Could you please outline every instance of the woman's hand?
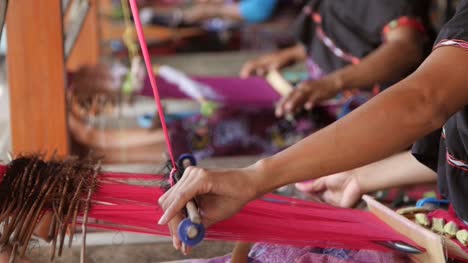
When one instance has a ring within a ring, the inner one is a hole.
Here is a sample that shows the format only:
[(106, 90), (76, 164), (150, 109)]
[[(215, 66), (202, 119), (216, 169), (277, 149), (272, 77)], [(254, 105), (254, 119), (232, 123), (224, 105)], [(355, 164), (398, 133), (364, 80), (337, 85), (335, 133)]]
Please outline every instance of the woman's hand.
[(320, 193), (324, 201), (336, 206), (347, 207), (352, 207), (358, 202), (363, 194), (391, 188), (434, 183), (437, 177), (435, 172), (422, 164), (414, 157), (410, 151), (406, 151), (394, 155), (385, 159), (345, 172), (335, 174), (317, 179), (313, 181), (296, 184), (296, 188), (303, 192), (313, 194)]
[(265, 55), (253, 60), (251, 60), (244, 64), (241, 70), (240, 75), (243, 79), (253, 75), (260, 76), (265, 76), (269, 71), (281, 69), (282, 68), (297, 61), (305, 60), (307, 56), (305, 48), (300, 44), (285, 49), (271, 54)]
[(246, 78), (250, 76), (265, 76), (268, 72), (273, 70), (277, 70), (290, 63), (292, 59), (282, 55), (278, 53), (271, 54), (265, 55), (253, 60), (251, 60), (244, 64), (241, 70), (240, 74), (241, 78)]
[(328, 99), (332, 98), (339, 93), (342, 89), (341, 81), (337, 78), (331, 75), (318, 80), (314, 80), (306, 81), (302, 83), (295, 89), (289, 94), (282, 99), (276, 108), (276, 113), (277, 117), (281, 117), (288, 114), (295, 114), (303, 108), (306, 110), (311, 110), (318, 103)]
[(160, 219), (159, 224), (168, 224), (173, 237), (174, 248), (178, 249), (181, 247), (181, 243), (177, 236), (177, 227), (182, 219), (181, 212), (186, 204), (189, 200), (196, 199), (197, 204), (202, 218), (202, 224), (207, 227), (232, 216), (241, 210), (242, 207), (252, 200), (256, 198), (258, 193), (253, 179), (258, 170), (251, 167), (243, 169), (220, 171), (211, 171), (206, 169), (195, 167), (188, 167), (183, 175), (181, 180), (159, 199), (159, 203), (164, 211), (164, 215)]
[(320, 178), (310, 182), (299, 183), (295, 184), (297, 189), (303, 192), (311, 194), (320, 194), (324, 201), (332, 205), (348, 208), (353, 207), (361, 198), (363, 194), (358, 178), (351, 170), (347, 172), (339, 173)]

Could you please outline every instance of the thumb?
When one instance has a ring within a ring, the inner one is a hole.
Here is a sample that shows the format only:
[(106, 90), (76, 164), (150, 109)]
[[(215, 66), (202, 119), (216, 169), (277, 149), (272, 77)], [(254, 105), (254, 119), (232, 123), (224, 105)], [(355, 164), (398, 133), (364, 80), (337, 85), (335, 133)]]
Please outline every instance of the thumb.
[(341, 207), (350, 208), (357, 204), (362, 195), (359, 190), (356, 189), (349, 185), (343, 190), (343, 197), (340, 203), (340, 205)]
[(320, 178), (318, 179), (304, 182), (300, 183), (296, 183), (295, 185), (298, 190), (305, 192), (320, 192), (326, 190), (326, 186), (324, 178)]
[(269, 67), (268, 66), (269, 71), (278, 70), (281, 68), (282, 64), (280, 61), (275, 61), (271, 63)]

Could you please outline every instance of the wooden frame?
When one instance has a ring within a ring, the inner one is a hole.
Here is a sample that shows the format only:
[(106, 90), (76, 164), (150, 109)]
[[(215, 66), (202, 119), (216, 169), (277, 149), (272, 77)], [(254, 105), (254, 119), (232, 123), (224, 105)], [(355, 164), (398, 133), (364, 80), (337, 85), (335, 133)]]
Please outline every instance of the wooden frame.
[(12, 142), (13, 154), (28, 152), (46, 151), (50, 154), (55, 151), (61, 155), (67, 155), (69, 150), (66, 120), (65, 89), (65, 72), (61, 0), (46, 0), (40, 1), (16, 0), (9, 3), (7, 18), (8, 30), (7, 34), (8, 52), (8, 76), (10, 91)]
[(6, 15), (8, 4), (8, 0), (4, 0), (0, 2), (0, 38), (1, 40), (5, 19), (6, 21)]
[(66, 59), (66, 65), (68, 70), (74, 71), (78, 69), (84, 65), (95, 65), (99, 63), (100, 57), (100, 31), (98, 26), (99, 19), (98, 15), (99, 5), (99, 0), (89, 0), (89, 5), (86, 17), (79, 33), (79, 35), (75, 42), (70, 54)]
[(438, 235), (420, 226), (390, 209), (369, 196), (365, 195), (363, 198), (366, 202), (371, 212), (396, 231), (406, 236), (422, 247), (426, 249), (426, 253), (410, 255), (413, 262), (435, 263), (446, 262), (446, 256), (445, 252), (454, 257), (468, 262), (468, 254), (463, 251), (456, 243), (449, 239)]

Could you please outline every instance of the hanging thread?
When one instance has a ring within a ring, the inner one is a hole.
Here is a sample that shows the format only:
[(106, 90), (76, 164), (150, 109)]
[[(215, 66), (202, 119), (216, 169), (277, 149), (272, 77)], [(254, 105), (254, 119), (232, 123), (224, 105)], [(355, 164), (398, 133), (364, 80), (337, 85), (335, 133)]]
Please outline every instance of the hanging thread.
[(142, 53), (145, 63), (151, 86), (153, 91), (154, 98), (158, 109), (158, 113), (161, 123), (164, 134), (165, 139), (169, 154), (173, 168), (170, 174), (170, 177), (173, 178), (177, 168), (170, 140), (170, 138), (163, 109), (156, 82), (154, 73), (152, 67), (151, 59), (146, 42), (143, 27), (140, 18), (136, 1), (134, 0), (129, 0), (132, 13), (138, 38)]

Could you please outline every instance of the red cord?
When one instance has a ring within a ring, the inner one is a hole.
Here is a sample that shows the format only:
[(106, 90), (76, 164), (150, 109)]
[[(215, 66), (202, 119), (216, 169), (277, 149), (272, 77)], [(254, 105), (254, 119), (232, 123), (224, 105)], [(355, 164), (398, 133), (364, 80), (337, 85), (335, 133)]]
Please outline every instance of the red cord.
[(134, 0), (129, 0), (132, 13), (138, 37), (139, 42), (144, 59), (147, 71), (150, 81), (158, 111), (159, 116), (163, 130), (165, 138), (166, 143), (172, 164), (173, 168), (171, 172), (171, 177), (175, 173), (176, 169), (176, 164), (172, 148), (164, 114), (156, 82), (148, 49), (145, 38), (142, 24), (140, 18), (136, 1)]

